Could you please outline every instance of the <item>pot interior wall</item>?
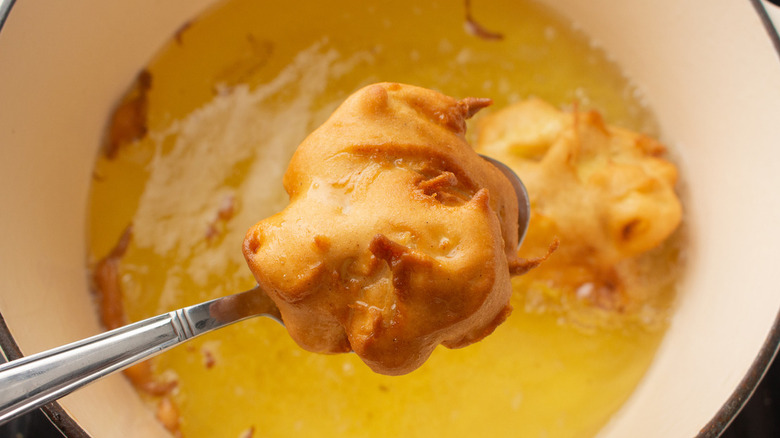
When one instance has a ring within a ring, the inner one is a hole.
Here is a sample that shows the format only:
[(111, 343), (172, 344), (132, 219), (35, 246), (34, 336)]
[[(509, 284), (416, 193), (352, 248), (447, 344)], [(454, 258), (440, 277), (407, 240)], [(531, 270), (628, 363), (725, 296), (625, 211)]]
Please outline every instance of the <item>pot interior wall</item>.
[[(549, 3), (602, 43), (643, 89), (658, 114), (667, 139), (679, 149), (692, 240), (686, 276), (678, 310), (654, 364), (639, 389), (604, 432), (602, 436), (695, 436), (729, 397), (759, 351), (775, 319), (780, 303), (775, 271), (780, 249), (780, 204), (775, 189), (779, 187), (780, 149), (776, 147), (780, 132), (780, 63), (750, 2), (629, 2), (561, 0)], [(172, 32), (206, 6), (208, 1), (120, 2), (81, 1), (64, 3), (18, 2), (0, 35), (0, 97), (0, 200), (5, 210), (0, 217), (0, 229), (6, 230), (0, 252), (0, 310), (23, 353), (29, 354), (100, 332), (88, 295), (84, 265), (84, 215), (91, 168), (108, 112), (124, 88)], [(62, 405), (95, 437), (165, 435), (121, 377), (112, 377), (62, 400)]]
[[(17, 2), (0, 34), (0, 96), (3, 103), (0, 107), (0, 180), (2, 184), (0, 195), (4, 209), (0, 223), (7, 232), (0, 250), (0, 310), (22, 352), (30, 354), (101, 332), (88, 291), (85, 267), (85, 217), (88, 187), (97, 150), (109, 111), (140, 69), (175, 30), (208, 5), (204, 0), (163, 2), (145, 0), (129, 2), (84, 1), (62, 3)], [(135, 436), (142, 437), (169, 436), (158, 424), (123, 377), (116, 375), (64, 398), (60, 403), (92, 437)]]

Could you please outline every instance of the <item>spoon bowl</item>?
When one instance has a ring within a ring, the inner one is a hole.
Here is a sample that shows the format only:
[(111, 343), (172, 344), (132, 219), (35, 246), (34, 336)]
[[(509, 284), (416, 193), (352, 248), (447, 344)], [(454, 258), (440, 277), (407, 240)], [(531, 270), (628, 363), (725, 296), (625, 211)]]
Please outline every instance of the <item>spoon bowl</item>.
[(521, 179), (518, 176), (510, 167), (502, 162), (485, 155), (479, 155), (492, 164), (505, 175), (512, 185), (518, 200), (518, 247), (521, 245), (527, 232), (530, 220), (530, 202), (527, 190)]

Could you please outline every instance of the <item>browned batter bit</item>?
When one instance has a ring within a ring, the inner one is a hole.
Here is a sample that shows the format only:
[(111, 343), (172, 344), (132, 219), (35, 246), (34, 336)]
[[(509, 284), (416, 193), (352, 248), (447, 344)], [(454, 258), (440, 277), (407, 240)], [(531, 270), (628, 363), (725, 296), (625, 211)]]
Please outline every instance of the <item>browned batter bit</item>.
[(104, 139), (103, 152), (107, 158), (114, 159), (121, 146), (142, 138), (147, 132), (148, 92), (152, 85), (152, 75), (146, 70), (142, 70), (138, 75), (130, 91), (123, 99), (113, 113), (106, 138)]

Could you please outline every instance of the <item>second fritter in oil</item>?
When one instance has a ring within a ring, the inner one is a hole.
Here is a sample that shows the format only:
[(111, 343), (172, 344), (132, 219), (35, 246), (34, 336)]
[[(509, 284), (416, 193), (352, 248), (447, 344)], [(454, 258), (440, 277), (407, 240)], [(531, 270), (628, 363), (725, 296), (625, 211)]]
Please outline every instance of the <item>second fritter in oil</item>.
[(663, 261), (673, 263), (672, 257), (662, 254), (673, 252), (674, 239), (669, 239), (682, 222), (682, 207), (676, 191), (678, 172), (676, 166), (668, 160), (666, 147), (653, 138), (607, 124), (597, 111), (563, 111), (539, 99), (527, 99), (485, 116), (480, 122), (476, 150), (502, 161), (514, 169), (528, 188), (531, 204), (531, 223), (521, 254), (542, 250), (554, 236), (560, 239), (560, 248), (544, 266), (518, 281), (520, 291), (525, 294), (526, 307), (531, 310), (560, 310), (571, 320), (591, 327), (620, 324), (633, 319), (644, 325), (652, 325), (663, 316), (661, 301), (664, 282), (671, 282), (677, 269), (660, 269), (657, 265)]

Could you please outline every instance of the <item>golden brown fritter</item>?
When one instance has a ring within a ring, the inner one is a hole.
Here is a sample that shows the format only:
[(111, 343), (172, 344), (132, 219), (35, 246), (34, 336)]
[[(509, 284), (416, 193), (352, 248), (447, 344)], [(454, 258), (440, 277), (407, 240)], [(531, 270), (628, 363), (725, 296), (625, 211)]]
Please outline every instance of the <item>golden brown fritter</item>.
[(384, 83), (365, 87), (348, 98), (329, 119), (298, 147), (283, 179), (291, 202), (283, 211), (254, 225), (248, 232), (242, 250), (257, 281), (278, 306), (291, 337), (307, 351), (334, 353), (353, 351), (377, 373), (394, 375), (408, 373), (421, 365), (439, 343), (453, 349), (478, 341), (493, 331), (510, 313), (510, 267), (524, 263), (517, 259), (517, 199), (512, 187), (504, 175), (474, 152), (464, 138), (466, 119), (491, 102), (485, 99), (456, 100), (434, 91), (407, 85)]
[(640, 312), (653, 292), (646, 284), (656, 284), (653, 279), (641, 278), (653, 261), (642, 256), (662, 244), (680, 226), (682, 207), (675, 190), (678, 169), (666, 158), (666, 147), (650, 137), (606, 124), (596, 111), (564, 112), (538, 99), (528, 99), (484, 117), (481, 121), (476, 145), (478, 151), (504, 162), (515, 170), (528, 188), (531, 202), (531, 224), (520, 255), (542, 251), (553, 237), (560, 238), (560, 249), (543, 267), (525, 278), (533, 288), (548, 291), (543, 294), (554, 299), (574, 301), (611, 312)]

